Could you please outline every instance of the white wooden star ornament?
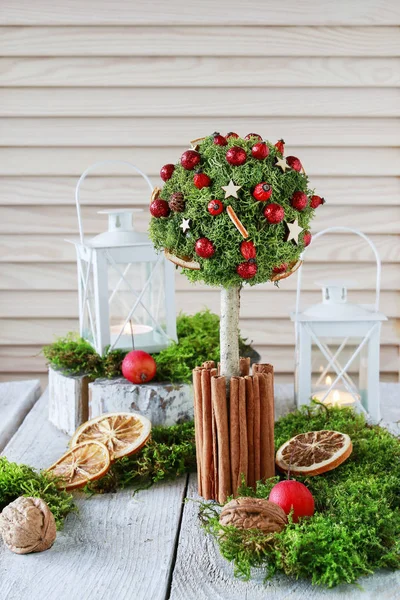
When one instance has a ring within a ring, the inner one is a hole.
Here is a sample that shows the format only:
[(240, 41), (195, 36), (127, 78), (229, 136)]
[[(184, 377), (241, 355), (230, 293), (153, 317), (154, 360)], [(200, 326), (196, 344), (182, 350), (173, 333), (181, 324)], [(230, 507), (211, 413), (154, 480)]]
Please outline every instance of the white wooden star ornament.
[(183, 233), (190, 229), (190, 219), (187, 219), (183, 218), (181, 225), (180, 223), (180, 228), (182, 229)]
[(236, 186), (232, 180), (230, 180), (229, 184), (226, 186), (221, 186), (225, 193), (225, 199), (229, 198), (230, 197), (238, 198), (237, 191), (241, 189), (242, 186)]
[(287, 172), (285, 171), (290, 168), (290, 167), (286, 161), (286, 159), (277, 157), (276, 159), (275, 166), (279, 167), (282, 171), (283, 173)]
[(298, 240), (300, 233), (304, 230), (299, 226), (298, 221), (298, 219), (294, 219), (293, 223), (286, 222), (287, 228), (288, 226), (289, 234), (287, 240), (288, 242), (292, 240), (298, 245)]

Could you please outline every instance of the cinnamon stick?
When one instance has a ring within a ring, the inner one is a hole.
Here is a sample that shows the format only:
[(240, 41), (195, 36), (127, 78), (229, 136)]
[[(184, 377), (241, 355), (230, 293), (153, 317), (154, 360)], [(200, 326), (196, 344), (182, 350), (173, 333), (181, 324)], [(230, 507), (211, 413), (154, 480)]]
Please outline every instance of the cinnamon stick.
[(268, 375), (264, 373), (260, 372), (255, 374), (255, 378), (259, 380), (260, 396), (260, 474), (263, 481), (266, 479), (275, 475), (274, 457), (274, 453), (271, 449), (271, 431), (273, 440), (273, 409), (271, 415), (271, 400), (273, 408), (273, 398), (271, 398), (271, 390), (268, 381)]
[(272, 366), (270, 371), (266, 373), (267, 390), (268, 392), (267, 396), (268, 402), (266, 409), (268, 413), (268, 434), (269, 450), (268, 454), (270, 458), (269, 465), (269, 477), (273, 477), (275, 474), (275, 457), (274, 434), (275, 415), (274, 414), (274, 376), (273, 369)]
[(202, 496), (207, 500), (212, 499), (212, 492), (214, 473), (212, 461), (213, 452), (212, 441), (212, 416), (211, 393), (210, 371), (205, 368), (201, 372), (202, 411), (202, 419), (203, 423), (202, 434), (203, 432), (202, 442), (201, 461), (202, 465), (201, 478)]
[(202, 369), (197, 367), (193, 371), (193, 380), (194, 402), (194, 413), (195, 433), (196, 453), (197, 469), (198, 491), (199, 495), (202, 496), (202, 448), (203, 430), (202, 407), (202, 394), (201, 377)]
[(242, 482), (242, 475), (247, 485), (248, 477), (248, 446), (247, 429), (246, 406), (246, 384), (244, 378), (240, 376), (239, 381), (239, 431), (240, 447), (239, 470), (239, 475), (237, 484), (238, 488)]
[(228, 411), (226, 393), (226, 384), (225, 377), (220, 376), (211, 378), (212, 405), (214, 409), (216, 426), (218, 449), (218, 502), (222, 504), (226, 502), (227, 496), (231, 494), (232, 489), (231, 484), (230, 463), (229, 440), (228, 415)]
[[(213, 470), (214, 472), (212, 494), (214, 499), (218, 499), (218, 445), (216, 423), (215, 410), (212, 402), (212, 439), (213, 461)], [(212, 375), (213, 377), (217, 375)], [(212, 387), (212, 380), (211, 385)]]
[(255, 483), (261, 479), (260, 462), (260, 451), (261, 447), (260, 432), (260, 398), (259, 379), (254, 374), (253, 379), (253, 390), (254, 412), (254, 475)]
[(212, 360), (208, 361), (203, 362), (203, 368), (208, 369), (214, 368), (215, 366), (215, 362)]
[(267, 373), (265, 374), (272, 373), (273, 375), (273, 366), (267, 363), (260, 363), (256, 364), (253, 364), (253, 374), (258, 373)]
[(255, 489), (255, 459), (254, 436), (254, 417), (255, 419), (254, 407), (253, 378), (250, 376), (245, 376), (246, 394), (246, 407), (247, 429), (248, 459), (248, 473), (247, 482), (249, 486)]
[(241, 357), (240, 360), (240, 375), (243, 376), (248, 376), (250, 372), (250, 357)]
[(239, 385), (240, 377), (232, 377), (230, 381), (230, 448), (231, 470), (232, 491), (234, 496), (236, 496), (240, 472), (239, 470), (240, 466), (240, 435), (239, 412)]

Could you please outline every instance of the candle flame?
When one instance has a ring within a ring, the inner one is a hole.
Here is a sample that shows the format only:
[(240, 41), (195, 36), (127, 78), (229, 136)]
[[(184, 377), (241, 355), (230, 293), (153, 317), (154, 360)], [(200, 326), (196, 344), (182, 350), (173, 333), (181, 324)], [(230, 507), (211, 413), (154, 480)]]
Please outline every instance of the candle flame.
[(330, 386), (332, 384), (332, 380), (331, 376), (327, 375), (329, 376), (327, 376), (325, 381), (326, 385)]
[(333, 401), (334, 403), (338, 403), (340, 399), (340, 394), (338, 390), (335, 390), (333, 394)]

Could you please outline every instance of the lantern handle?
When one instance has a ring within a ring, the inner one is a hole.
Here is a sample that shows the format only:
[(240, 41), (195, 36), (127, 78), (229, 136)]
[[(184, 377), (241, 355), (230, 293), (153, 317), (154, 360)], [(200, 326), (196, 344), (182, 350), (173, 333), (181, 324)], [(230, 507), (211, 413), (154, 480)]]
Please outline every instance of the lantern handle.
[[(374, 254), (376, 262), (376, 279), (375, 302), (375, 312), (379, 312), (380, 294), (381, 268), (381, 260), (376, 247), (372, 241), (362, 232), (354, 228), (342, 227), (331, 227), (319, 232), (313, 236), (314, 242), (317, 238), (321, 237), (327, 233), (336, 232), (354, 233), (366, 241), (372, 250)], [(295, 315), (298, 315), (300, 308), (300, 301), (301, 283), (302, 269), (303, 265), (302, 264), (298, 270), (297, 282)], [(304, 249), (300, 257), (302, 261), (305, 254), (311, 246)]]
[(79, 232), (81, 245), (84, 243), (84, 235), (81, 211), (80, 196), (80, 188), (87, 175), (92, 171), (103, 165), (116, 164), (123, 164), (128, 166), (138, 173), (144, 178), (152, 192), (154, 187), (148, 176), (141, 170), (136, 166), (129, 161), (119, 160), (114, 160), (110, 159), (97, 162), (91, 165), (83, 172), (78, 181), (76, 186), (75, 193), (75, 198), (77, 213)]

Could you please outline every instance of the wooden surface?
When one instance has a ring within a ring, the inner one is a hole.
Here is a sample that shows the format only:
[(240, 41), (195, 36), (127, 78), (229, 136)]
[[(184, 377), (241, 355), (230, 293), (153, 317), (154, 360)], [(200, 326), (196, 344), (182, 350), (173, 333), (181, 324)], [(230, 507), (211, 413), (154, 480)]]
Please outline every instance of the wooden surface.
[[(58, 534), (56, 542), (50, 551), (18, 557), (0, 545), (0, 599), (5, 600), (90, 600), (134, 600), (164, 600), (167, 592), (186, 483), (185, 477), (172, 483), (157, 485), (133, 498), (131, 490), (89, 498), (81, 494), (76, 497), (79, 513), (68, 515), (63, 531)], [(39, 468), (45, 468), (54, 462), (65, 450), (69, 438), (54, 427), (47, 421), (47, 395), (45, 394), (30, 413), (3, 453), (9, 460), (26, 463)]]
[[(177, 160), (191, 139), (215, 131), (260, 132), (271, 140), (286, 138), (288, 154), (299, 155), (318, 193), (326, 196), (327, 204), (317, 210), (312, 231), (335, 225), (353, 226), (369, 234), (383, 260), (382, 307), (391, 319), (382, 332), (382, 377), (399, 378), (400, 315), (399, 310), (400, 270), (400, 153), (400, 47), (399, 43), (400, 5), (396, 0), (315, 0), (276, 2), (269, 0), (205, 0), (200, 7), (185, 0), (145, 3), (97, 1), (5, 0), (1, 3), (0, 36), (0, 350), (0, 380), (37, 375), (45, 380), (45, 359), (38, 355), (41, 345), (77, 327), (76, 270), (74, 248), (64, 242), (64, 237), (78, 234), (73, 192), (79, 174), (94, 161), (109, 158), (131, 160), (150, 174), (157, 185), (160, 165)], [(295, 337), (287, 316), (294, 303), (295, 277), (281, 282), (281, 292), (265, 285), (242, 296), (242, 326), (264, 359), (275, 363), (279, 377), (291, 378)], [(314, 281), (324, 278), (356, 279), (369, 300), (373, 286), (373, 258), (362, 242), (353, 236), (335, 234), (323, 240), (309, 256), (309, 273), (305, 272), (305, 288), (311, 300)], [(146, 209), (137, 219), (139, 229), (146, 230), (148, 193), (144, 185), (125, 171), (107, 169), (86, 181), (82, 192), (84, 222), (89, 235), (104, 229), (105, 219), (95, 212), (116, 203)], [(177, 307), (191, 313), (206, 305), (218, 311), (217, 293), (201, 286), (191, 287), (183, 277), (177, 275)]]
[[(362, 589), (355, 586), (341, 586), (332, 590), (312, 586), (306, 582), (293, 580), (282, 575), (275, 577), (264, 586), (262, 570), (254, 570), (252, 581), (245, 582), (233, 577), (232, 565), (221, 557), (215, 543), (201, 529), (198, 518), (197, 476), (191, 475), (187, 489), (185, 477), (168, 484), (158, 484), (132, 498), (132, 490), (91, 497), (75, 494), (80, 513), (67, 516), (63, 531), (59, 532), (54, 546), (47, 552), (22, 556), (13, 554), (0, 543), (0, 600), (110, 600), (218, 600), (260, 600), (267, 597), (273, 600), (324, 600), (343, 598), (351, 600), (398, 600), (400, 596), (400, 572), (383, 571), (359, 581)], [(38, 468), (46, 467), (62, 454), (69, 438), (51, 425), (47, 419), (47, 393), (45, 393), (30, 412), (4, 451), (4, 455), (11, 460), (30, 464)], [(381, 384), (382, 412), (385, 424), (398, 434), (400, 411), (398, 400), (399, 384)], [(278, 417), (293, 408), (293, 387), (286, 385), (276, 385), (275, 390)], [(181, 504), (186, 495), (189, 500)]]
[(2, 451), (21, 424), (40, 396), (41, 392), (40, 382), (37, 379), (18, 382), (14, 381), (6, 382), (0, 384), (0, 412), (1, 416), (0, 425), (0, 451)]

